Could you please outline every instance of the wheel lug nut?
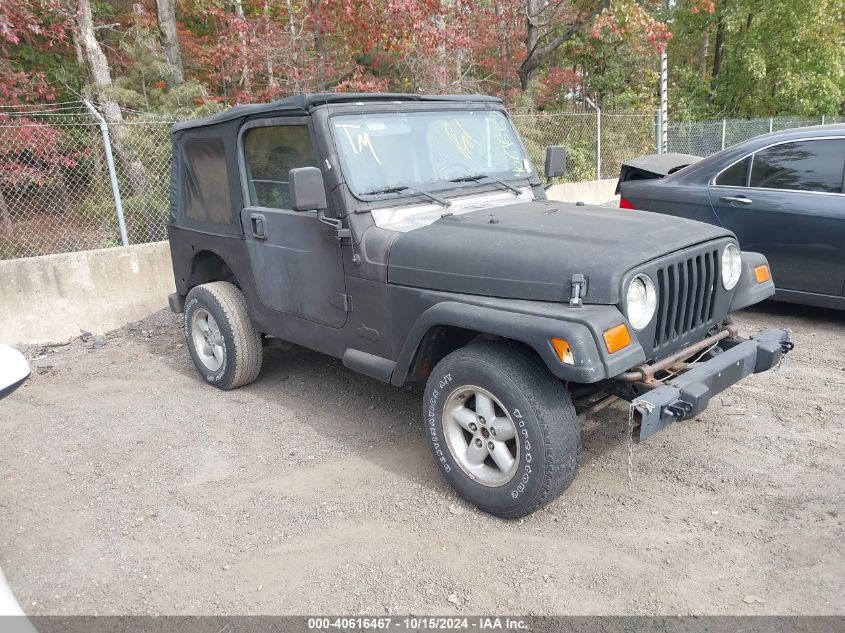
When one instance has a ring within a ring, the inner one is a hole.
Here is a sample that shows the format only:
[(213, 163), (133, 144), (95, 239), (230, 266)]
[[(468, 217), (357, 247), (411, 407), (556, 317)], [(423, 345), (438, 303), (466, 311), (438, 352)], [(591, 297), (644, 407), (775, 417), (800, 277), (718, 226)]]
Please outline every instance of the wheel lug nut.
[(485, 418), (481, 416), (478, 416), (478, 420), (481, 425), (485, 424)]
[(494, 427), (490, 427), (489, 431), (492, 436), (495, 437), (496, 435), (496, 430)]
[(471, 423), (470, 422), (469, 427), (472, 432), (476, 432), (478, 427), (477, 426), (475, 423)]
[(492, 451), (494, 450), (494, 444), (491, 440), (489, 443), (488, 441), (488, 449)]
[(481, 448), (483, 444), (482, 440), (480, 438), (476, 438), (475, 441), (475, 445), (476, 447)]

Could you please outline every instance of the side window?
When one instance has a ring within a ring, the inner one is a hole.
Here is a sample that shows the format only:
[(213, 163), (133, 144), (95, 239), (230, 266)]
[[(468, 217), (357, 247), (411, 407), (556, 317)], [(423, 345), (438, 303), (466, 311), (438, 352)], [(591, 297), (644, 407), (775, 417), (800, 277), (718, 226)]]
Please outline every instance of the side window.
[(751, 155), (728, 168), (718, 175), (715, 181), (716, 185), (739, 187), (747, 187), (748, 168), (751, 163)]
[(288, 209), (290, 205), (288, 174), (291, 169), (307, 166), (318, 166), (308, 127), (304, 125), (282, 125), (252, 128), (246, 134), (244, 140), (244, 160), (251, 205), (271, 208)]
[(233, 216), (230, 194), (225, 148), (223, 140), (212, 138), (196, 138), (187, 140), (184, 146), (185, 166), (184, 193), (185, 211), (188, 218), (217, 225), (231, 225)]
[(750, 187), (823, 192), (830, 193), (843, 193), (843, 170), (845, 170), (845, 139), (830, 139), (828, 140), (813, 140), (785, 143), (768, 148), (755, 154), (751, 173)]

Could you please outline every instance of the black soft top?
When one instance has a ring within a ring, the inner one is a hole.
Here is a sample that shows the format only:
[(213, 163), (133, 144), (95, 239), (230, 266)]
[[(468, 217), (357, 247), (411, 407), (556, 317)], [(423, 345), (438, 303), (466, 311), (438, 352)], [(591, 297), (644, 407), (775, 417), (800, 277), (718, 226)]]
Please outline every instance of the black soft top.
[(485, 102), (502, 103), (499, 98), (483, 95), (422, 95), (406, 93), (317, 93), (313, 94), (301, 94), (268, 103), (239, 105), (209, 117), (178, 122), (171, 127), (172, 133), (187, 129), (209, 126), (247, 116), (265, 113), (282, 113), (305, 114), (313, 108), (322, 105), (337, 103), (400, 101), (431, 102)]

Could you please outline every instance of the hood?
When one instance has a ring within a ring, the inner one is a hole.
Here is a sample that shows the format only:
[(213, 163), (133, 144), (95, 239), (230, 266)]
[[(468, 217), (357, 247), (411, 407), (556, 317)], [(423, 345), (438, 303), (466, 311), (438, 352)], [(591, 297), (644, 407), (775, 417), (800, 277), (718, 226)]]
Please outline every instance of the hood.
[(400, 234), (391, 247), (388, 264), (388, 281), (394, 284), (478, 295), (558, 302), (569, 300), (572, 274), (583, 273), (588, 281), (586, 303), (615, 304), (619, 302), (621, 280), (625, 273), (651, 260), (706, 241), (733, 235), (721, 227), (654, 213), (549, 201), (530, 201), (442, 217), (428, 225)]

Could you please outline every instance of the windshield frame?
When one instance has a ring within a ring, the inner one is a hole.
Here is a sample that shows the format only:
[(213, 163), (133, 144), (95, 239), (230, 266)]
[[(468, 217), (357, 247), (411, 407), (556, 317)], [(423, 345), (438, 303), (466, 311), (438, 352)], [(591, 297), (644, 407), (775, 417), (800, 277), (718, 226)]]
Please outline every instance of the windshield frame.
[(335, 133), (334, 118), (353, 116), (412, 115), (418, 113), (441, 113), (445, 115), (452, 113), (470, 112), (482, 114), (497, 113), (503, 117), (509, 126), (515, 143), (531, 169), (520, 176), (501, 177), (500, 172), (495, 172), (495, 177), (508, 183), (527, 181), (530, 188), (539, 183), (538, 175), (514, 123), (506, 109), (498, 104), (494, 107), (482, 102), (476, 103), (469, 101), (449, 105), (439, 104), (433, 108), (431, 104), (422, 106), (416, 103), (391, 103), (381, 104), (376, 108), (332, 108), (325, 120), (325, 125), (346, 189), (353, 198), (364, 203), (381, 203), (407, 199), (425, 198), (419, 191), (435, 193), (453, 192), (459, 196), (464, 191), (468, 196), (470, 191), (483, 188), (487, 190), (505, 190), (503, 186), (489, 179), (467, 182), (451, 182), (446, 179), (422, 183), (416, 182), (396, 183), (392, 186), (408, 187), (403, 191), (368, 195), (355, 190), (350, 179), (351, 169), (347, 163), (345, 155), (340, 151), (340, 140)]

